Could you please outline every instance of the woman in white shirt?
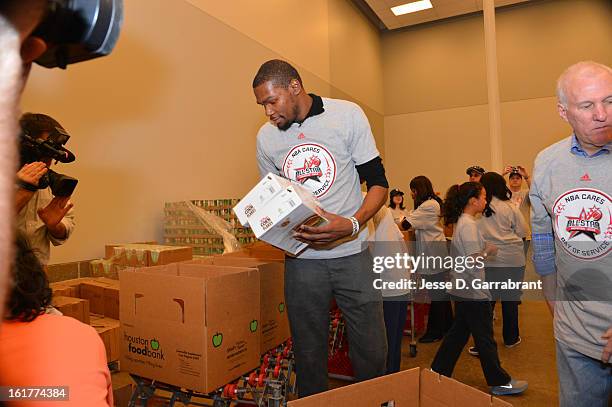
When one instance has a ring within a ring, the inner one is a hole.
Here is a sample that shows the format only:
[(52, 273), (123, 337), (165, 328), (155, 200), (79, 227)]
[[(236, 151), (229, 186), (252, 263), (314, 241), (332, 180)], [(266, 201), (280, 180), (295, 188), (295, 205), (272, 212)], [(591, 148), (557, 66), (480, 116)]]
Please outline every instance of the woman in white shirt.
[[(506, 185), (506, 181), (499, 173), (489, 172), (483, 175), (481, 182), (487, 191), (487, 204), (479, 226), (485, 240), (497, 246), (499, 250), (495, 257), (489, 258), (485, 261), (485, 272), (487, 281), (504, 281), (523, 282), (526, 261), (524, 249), (524, 242), (528, 228), (524, 218), (517, 206), (512, 203), (511, 199), (512, 193)], [(495, 290), (491, 289), (493, 308), (497, 300), (501, 300), (503, 320), (503, 337), (506, 347), (510, 348), (517, 345), (522, 341), (519, 335), (518, 316), (518, 306), (522, 292), (518, 290)]]
[[(406, 268), (385, 268), (380, 274), (381, 284), (385, 284), (382, 290), (383, 300), (383, 308), (388, 348), (387, 357), (387, 374), (396, 373), (400, 371), (402, 337), (407, 316), (407, 309), (409, 298), (409, 290), (403, 287), (401, 283), (411, 278), (410, 270)], [(370, 247), (373, 258), (393, 257), (397, 254), (407, 253), (408, 249), (401, 233), (394, 222), (390, 209), (383, 206), (368, 222)], [(387, 288), (389, 283), (394, 283), (396, 288)]]
[(394, 189), (390, 191), (390, 199), (389, 206), (395, 223), (401, 231), (401, 223), (405, 220), (407, 213), (404, 206), (404, 193), (400, 190)]
[[(402, 226), (411, 228), (415, 231), (416, 241), (416, 256), (422, 256), (423, 260), (436, 258), (443, 259), (448, 255), (447, 244), (441, 223), (441, 215), (442, 201), (435, 193), (431, 182), (426, 176), (417, 176), (410, 181), (410, 187), (411, 195), (414, 201), (414, 210), (409, 212)], [(418, 341), (422, 343), (429, 343), (441, 340), (452, 324), (453, 317), (451, 304), (448, 295), (444, 289), (429, 289), (428, 292), (431, 302), (426, 332)], [(429, 266), (421, 267), (416, 271), (420, 277), (427, 281), (439, 283), (448, 281), (448, 270), (443, 268), (441, 262), (432, 261)]]

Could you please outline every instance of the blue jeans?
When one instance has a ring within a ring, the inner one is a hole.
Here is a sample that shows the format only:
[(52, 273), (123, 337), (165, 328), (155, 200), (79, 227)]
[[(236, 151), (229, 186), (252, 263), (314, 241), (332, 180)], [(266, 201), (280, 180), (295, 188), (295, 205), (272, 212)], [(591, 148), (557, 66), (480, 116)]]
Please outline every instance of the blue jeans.
[(576, 351), (557, 341), (556, 342), (556, 354), (559, 383), (559, 403), (560, 407), (607, 407), (612, 400), (612, 366), (608, 364), (604, 366), (601, 361), (591, 358)]

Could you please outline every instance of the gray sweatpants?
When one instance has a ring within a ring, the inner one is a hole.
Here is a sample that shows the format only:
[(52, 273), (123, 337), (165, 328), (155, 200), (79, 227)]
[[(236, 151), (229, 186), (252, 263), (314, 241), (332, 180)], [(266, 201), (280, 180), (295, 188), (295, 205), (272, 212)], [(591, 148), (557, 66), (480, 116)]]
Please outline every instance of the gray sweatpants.
[(342, 312), (346, 323), (349, 343), (349, 354), (354, 371), (356, 380), (364, 380), (384, 375), (386, 370), (387, 343), (383, 312), (381, 292), (373, 287), (374, 274), (372, 270), (372, 259), (369, 250), (342, 258), (314, 260), (306, 259), (286, 258), (285, 267), (285, 295), (291, 331), (293, 337), (296, 363), (297, 384), (299, 397), (303, 397), (328, 390), (328, 356), (329, 314), (331, 301), (333, 297)]

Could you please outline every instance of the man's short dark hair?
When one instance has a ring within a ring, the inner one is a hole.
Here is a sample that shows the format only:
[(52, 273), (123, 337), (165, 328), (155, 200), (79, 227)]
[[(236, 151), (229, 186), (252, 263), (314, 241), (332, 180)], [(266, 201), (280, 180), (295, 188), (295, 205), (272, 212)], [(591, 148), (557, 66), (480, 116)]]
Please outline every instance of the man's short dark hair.
[(287, 62), (282, 60), (274, 59), (275, 60), (270, 60), (261, 65), (253, 81), (252, 87), (255, 88), (263, 83), (271, 81), (274, 85), (287, 88), (290, 84), (292, 80), (297, 80), (302, 86), (302, 80), (297, 70), (292, 65)]
[(38, 137), (44, 133), (49, 133), (51, 139), (57, 133), (63, 134), (67, 133), (66, 131), (58, 121), (47, 115), (39, 113), (24, 113), (21, 117), (19, 123), (23, 132), (34, 138)]

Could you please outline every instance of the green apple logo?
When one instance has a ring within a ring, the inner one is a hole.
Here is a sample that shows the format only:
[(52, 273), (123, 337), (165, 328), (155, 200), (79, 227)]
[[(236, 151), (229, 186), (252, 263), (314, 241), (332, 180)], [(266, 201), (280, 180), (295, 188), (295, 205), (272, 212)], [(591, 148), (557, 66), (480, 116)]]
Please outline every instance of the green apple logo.
[(282, 313), (283, 313), (285, 309), (285, 305), (284, 302), (280, 302), (282, 303), (279, 303), (278, 308), (279, 312)]
[(221, 333), (215, 333), (217, 334), (213, 335), (212, 340), (213, 345), (216, 349), (218, 347), (222, 344), (223, 338), (223, 334)]
[(258, 324), (258, 321), (256, 320), (252, 320), (250, 323), (250, 330), (252, 333), (256, 332)]
[(150, 343), (151, 349), (156, 350), (160, 349), (159, 348), (159, 343), (156, 339), (152, 339)]

